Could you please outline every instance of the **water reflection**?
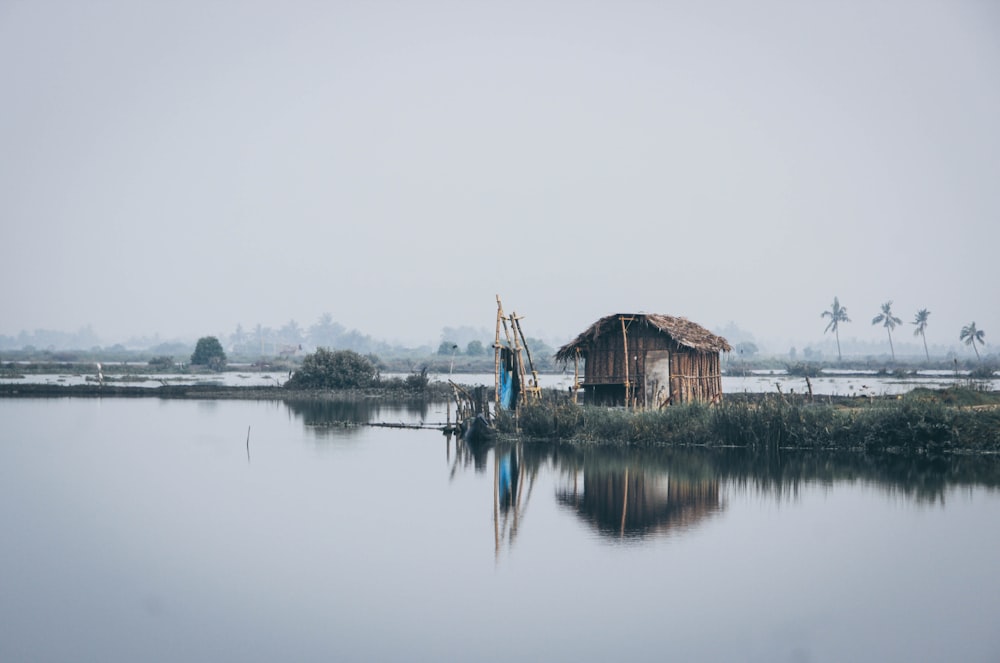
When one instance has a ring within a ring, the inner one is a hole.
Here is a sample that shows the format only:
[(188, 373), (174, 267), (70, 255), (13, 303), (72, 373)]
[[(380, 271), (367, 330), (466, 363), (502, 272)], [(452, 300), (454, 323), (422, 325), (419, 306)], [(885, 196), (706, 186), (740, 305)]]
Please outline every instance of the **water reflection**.
[(602, 535), (636, 538), (667, 533), (673, 530), (685, 530), (722, 511), (725, 505), (720, 497), (719, 481), (715, 479), (689, 479), (673, 475), (668, 471), (649, 470), (628, 464), (623, 467), (584, 466), (581, 488), (578, 472), (574, 471), (572, 487), (558, 491), (556, 499), (594, 527)]
[[(572, 513), (602, 537), (635, 540), (685, 533), (724, 513), (731, 498), (738, 494), (750, 494), (781, 502), (793, 500), (808, 486), (850, 483), (865, 485), (920, 504), (943, 504), (950, 490), (961, 486), (1000, 488), (1000, 458), (989, 456), (938, 456), (868, 455), (858, 452), (782, 451), (760, 452), (730, 448), (644, 448), (535, 442), (506, 442), (471, 444), (448, 435), (445, 443), (451, 478), (468, 471), (489, 476), (482, 489), (492, 484), (495, 549), (514, 543), (540, 473), (554, 480), (553, 499), (563, 513)], [(356, 435), (365, 429), (364, 424), (394, 422), (417, 424), (428, 421), (429, 405), (422, 402), (386, 404), (361, 400), (287, 402), (288, 410), (317, 436)]]
[(464, 467), (480, 473), (493, 472), (495, 542), (498, 551), (504, 542), (513, 543), (538, 473), (548, 467), (559, 476), (553, 499), (563, 508), (588, 524), (602, 537), (633, 540), (685, 533), (727, 510), (727, 497), (737, 493), (750, 493), (780, 502), (794, 500), (807, 485), (832, 485), (843, 482), (867, 484), (892, 495), (925, 504), (943, 503), (950, 489), (961, 486), (1000, 489), (1000, 458), (986, 457), (869, 456), (859, 453), (784, 452), (764, 455), (739, 449), (583, 447), (532, 442), (471, 446), (457, 439), (451, 476)]
[(376, 401), (359, 399), (355, 400), (322, 400), (286, 401), (289, 412), (302, 420), (304, 425), (312, 430), (318, 436), (357, 434), (360, 426), (372, 423), (420, 424), (427, 419), (429, 406), (426, 401), (404, 401), (394, 402), (390, 405)]

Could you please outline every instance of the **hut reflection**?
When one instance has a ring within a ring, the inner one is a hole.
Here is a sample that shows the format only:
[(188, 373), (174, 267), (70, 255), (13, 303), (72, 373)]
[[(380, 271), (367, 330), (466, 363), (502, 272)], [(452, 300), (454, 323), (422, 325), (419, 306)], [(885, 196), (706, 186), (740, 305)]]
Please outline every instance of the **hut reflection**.
[(494, 542), (497, 553), (506, 544), (513, 544), (524, 521), (537, 479), (555, 473), (554, 497), (566, 514), (573, 513), (604, 537), (637, 539), (683, 534), (725, 512), (728, 494), (748, 492), (780, 503), (794, 499), (807, 484), (832, 485), (840, 481), (865, 481), (887, 492), (920, 502), (943, 502), (948, 489), (965, 484), (1000, 486), (1000, 460), (981, 458), (908, 458), (896, 456), (874, 458), (855, 453), (799, 452), (792, 454), (762, 454), (743, 449), (699, 449), (588, 447), (556, 443), (503, 443), (471, 446), (458, 439), (454, 448), (452, 476), (461, 468), (474, 467), (478, 474), (492, 474)]
[(581, 489), (579, 476), (574, 473), (572, 487), (559, 491), (556, 496), (559, 503), (570, 508), (604, 535), (620, 537), (642, 537), (684, 530), (723, 510), (724, 504), (720, 496), (720, 481), (716, 478), (689, 479), (671, 475), (668, 471), (644, 469), (627, 465), (621, 469), (596, 466), (584, 466)]

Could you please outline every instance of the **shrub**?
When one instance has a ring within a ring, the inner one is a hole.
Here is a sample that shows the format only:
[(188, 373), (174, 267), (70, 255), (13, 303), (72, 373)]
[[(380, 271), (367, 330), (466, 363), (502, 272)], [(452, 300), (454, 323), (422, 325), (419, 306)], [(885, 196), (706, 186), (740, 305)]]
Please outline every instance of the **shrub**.
[(427, 368), (423, 367), (419, 373), (415, 373), (408, 375), (405, 379), (405, 385), (407, 389), (423, 391), (427, 389), (429, 383), (429, 379), (427, 373)]
[(378, 370), (371, 360), (351, 350), (331, 351), (320, 347), (316, 352), (308, 355), (304, 358), (302, 365), (284, 385), (290, 389), (325, 389), (360, 388), (372, 386), (378, 379)]
[(986, 380), (994, 378), (995, 368), (988, 365), (980, 365), (971, 370), (968, 377), (971, 379), (980, 380)]
[(221, 344), (217, 338), (213, 336), (201, 337), (197, 342), (195, 350), (191, 357), (190, 362), (193, 365), (203, 365), (207, 366), (213, 370), (221, 370), (225, 367), (226, 361), (226, 356)]
[(167, 355), (161, 355), (151, 358), (148, 362), (148, 366), (153, 369), (165, 370), (174, 368), (175, 364), (173, 358)]
[(803, 363), (786, 365), (786, 371), (789, 376), (804, 377), (818, 377), (821, 373), (821, 368), (819, 365)]

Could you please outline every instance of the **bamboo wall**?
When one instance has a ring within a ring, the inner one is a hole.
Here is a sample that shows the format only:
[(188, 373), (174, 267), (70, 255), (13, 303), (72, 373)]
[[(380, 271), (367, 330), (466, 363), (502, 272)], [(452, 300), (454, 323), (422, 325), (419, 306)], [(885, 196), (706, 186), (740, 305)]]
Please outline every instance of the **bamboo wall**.
[(700, 401), (713, 403), (720, 401), (722, 396), (721, 373), (721, 364), (719, 354), (689, 351), (682, 353), (678, 352), (671, 354), (670, 369), (670, 382), (671, 402), (680, 403)]
[(597, 404), (625, 404), (625, 382), (629, 381), (629, 391), (636, 404), (642, 406), (656, 406), (660, 403), (645, 403), (646, 356), (649, 351), (670, 351), (670, 403), (701, 402), (718, 402), (722, 398), (721, 364), (719, 353), (698, 351), (678, 344), (667, 335), (646, 325), (634, 325), (628, 329), (628, 366), (625, 365), (625, 348), (621, 332), (602, 334), (587, 352), (584, 374), (584, 382), (590, 402)]

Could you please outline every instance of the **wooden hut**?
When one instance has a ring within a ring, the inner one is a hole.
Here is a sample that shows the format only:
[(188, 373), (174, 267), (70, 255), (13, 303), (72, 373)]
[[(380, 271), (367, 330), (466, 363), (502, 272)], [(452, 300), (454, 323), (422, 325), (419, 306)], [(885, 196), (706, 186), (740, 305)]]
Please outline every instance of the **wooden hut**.
[(558, 350), (556, 360), (565, 363), (585, 361), (585, 371), (582, 386), (588, 402), (593, 404), (659, 407), (667, 404), (698, 401), (718, 403), (722, 396), (720, 352), (730, 352), (732, 348), (725, 339), (682, 317), (640, 313), (610, 315), (600, 319), (571, 342)]

